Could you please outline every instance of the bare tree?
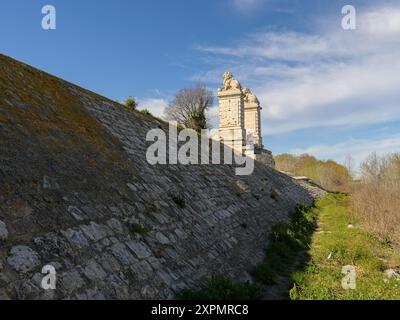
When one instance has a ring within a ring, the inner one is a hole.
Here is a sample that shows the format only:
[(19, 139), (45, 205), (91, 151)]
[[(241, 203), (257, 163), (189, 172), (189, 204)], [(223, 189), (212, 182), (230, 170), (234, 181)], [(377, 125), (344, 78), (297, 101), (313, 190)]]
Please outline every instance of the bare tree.
[(347, 154), (345, 158), (344, 165), (347, 169), (350, 175), (350, 176), (354, 178), (356, 174), (355, 170), (354, 161), (353, 157), (349, 154)]
[(212, 91), (208, 90), (204, 85), (198, 85), (194, 87), (185, 88), (176, 93), (174, 99), (170, 102), (168, 107), (164, 111), (166, 119), (176, 121), (184, 127), (193, 129), (199, 132), (203, 129), (207, 128), (208, 123), (207, 119), (206, 112), (213, 104), (214, 98)]

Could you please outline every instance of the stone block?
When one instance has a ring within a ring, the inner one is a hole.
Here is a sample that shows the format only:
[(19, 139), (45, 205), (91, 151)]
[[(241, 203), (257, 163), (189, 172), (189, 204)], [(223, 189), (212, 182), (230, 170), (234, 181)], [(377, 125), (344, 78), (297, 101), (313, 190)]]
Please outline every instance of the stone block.
[(143, 243), (138, 242), (134, 241), (130, 241), (126, 243), (126, 244), (139, 259), (144, 259), (150, 257), (152, 254), (149, 248)]
[(110, 247), (110, 249), (112, 253), (123, 265), (127, 265), (131, 264), (135, 262), (135, 258), (133, 256), (128, 250), (126, 246), (122, 243), (116, 243)]
[(60, 232), (67, 238), (67, 239), (70, 243), (74, 245), (80, 249), (87, 247), (89, 244), (82, 231), (74, 229), (69, 229)]
[(0, 241), (6, 241), (8, 238), (8, 230), (5, 223), (4, 222), (0, 220)]
[(91, 240), (96, 242), (108, 236), (108, 231), (106, 227), (102, 225), (100, 225), (94, 222), (90, 222), (90, 224), (88, 225), (81, 225), (80, 227), (81, 229), (84, 233), (87, 238)]
[(30, 247), (21, 245), (22, 246), (16, 246), (11, 248), (9, 258), (8, 256), (7, 262), (16, 272), (26, 273), (34, 269), (39, 266), (40, 260), (38, 254), (33, 250)]

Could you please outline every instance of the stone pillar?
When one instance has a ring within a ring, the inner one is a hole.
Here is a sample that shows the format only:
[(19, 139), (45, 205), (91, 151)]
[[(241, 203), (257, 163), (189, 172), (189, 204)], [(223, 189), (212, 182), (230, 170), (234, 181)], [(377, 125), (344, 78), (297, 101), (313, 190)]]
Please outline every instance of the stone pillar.
[(258, 98), (252, 93), (250, 89), (247, 88), (243, 89), (244, 99), (244, 126), (247, 135), (251, 135), (254, 143), (255, 148), (259, 148), (259, 149), (263, 148), (261, 132), (261, 121), (260, 114), (262, 109), (259, 102)]
[(241, 154), (243, 154), (245, 143), (246, 135), (244, 127), (244, 96), (240, 84), (233, 76), (231, 72), (224, 72), (224, 86), (218, 90), (220, 123), (219, 130), (220, 138), (227, 145), (235, 151)]

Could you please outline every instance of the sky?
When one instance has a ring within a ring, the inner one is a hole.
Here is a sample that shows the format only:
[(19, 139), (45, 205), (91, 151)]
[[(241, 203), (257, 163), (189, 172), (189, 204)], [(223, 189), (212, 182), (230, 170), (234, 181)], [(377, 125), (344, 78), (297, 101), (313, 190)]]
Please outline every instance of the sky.
[[(147, 108), (157, 116), (162, 116), (164, 108), (180, 88), (203, 83), (215, 92), (222, 83), (223, 71), (231, 71), (244, 87), (250, 87), (259, 98), (262, 106), (262, 129), (264, 146), (275, 153), (310, 153), (321, 159), (331, 159), (341, 162), (350, 154), (357, 164), (373, 151), (379, 154), (400, 152), (400, 2), (388, 0), (196, 0), (142, 0), (87, 0), (83, 1), (71, 0), (2, 0), (0, 4), (0, 52), (108, 97), (120, 101), (132, 95), (140, 101), (140, 108)], [(50, 4), (56, 8), (57, 30), (42, 30), (42, 6)], [(349, 4), (356, 8), (357, 25), (355, 30), (343, 30), (342, 25), (342, 7)], [(218, 127), (217, 102), (210, 112), (212, 124)]]

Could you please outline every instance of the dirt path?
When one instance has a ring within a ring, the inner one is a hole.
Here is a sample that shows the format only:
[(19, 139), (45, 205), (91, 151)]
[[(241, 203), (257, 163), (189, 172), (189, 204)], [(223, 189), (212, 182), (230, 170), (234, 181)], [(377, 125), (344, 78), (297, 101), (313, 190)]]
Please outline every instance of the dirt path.
[(289, 266), (287, 270), (285, 270), (284, 274), (278, 275), (276, 277), (275, 284), (271, 286), (266, 287), (264, 292), (264, 296), (263, 300), (286, 300), (290, 299), (289, 293), (293, 286), (293, 282), (291, 278), (292, 274), (299, 270), (303, 267), (305, 263), (308, 259), (308, 256), (306, 252), (300, 253), (291, 266)]

